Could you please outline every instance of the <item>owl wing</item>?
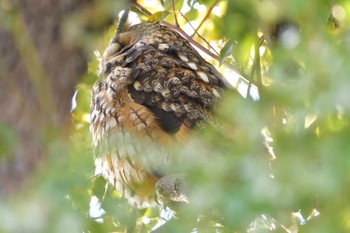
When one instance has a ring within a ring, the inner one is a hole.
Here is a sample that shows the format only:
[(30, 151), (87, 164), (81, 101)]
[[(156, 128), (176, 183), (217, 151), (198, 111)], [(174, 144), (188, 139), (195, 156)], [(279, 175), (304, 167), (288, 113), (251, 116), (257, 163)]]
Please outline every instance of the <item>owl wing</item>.
[(159, 43), (152, 41), (138, 41), (126, 50), (123, 54), (120, 64), (125, 67), (129, 67), (132, 71), (132, 77), (127, 87), (129, 94), (134, 101), (148, 108), (155, 116), (161, 128), (168, 133), (177, 133), (181, 127), (186, 127), (191, 128), (197, 125), (198, 121), (211, 119), (211, 111), (216, 100), (219, 98), (224, 86), (221, 76), (212, 65), (208, 63), (179, 35), (176, 36), (177, 40), (183, 40), (182, 45), (168, 43)]

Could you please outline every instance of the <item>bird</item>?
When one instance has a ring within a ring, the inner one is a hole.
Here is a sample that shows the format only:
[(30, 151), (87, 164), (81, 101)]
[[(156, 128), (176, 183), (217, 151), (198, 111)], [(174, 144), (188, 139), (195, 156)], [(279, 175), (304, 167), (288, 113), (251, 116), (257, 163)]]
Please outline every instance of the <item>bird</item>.
[[(173, 165), (171, 147), (176, 142), (183, 140), (202, 125), (214, 120), (213, 108), (225, 89), (223, 78), (219, 71), (196, 51), (189, 42), (178, 33), (159, 22), (143, 22), (130, 26), (126, 22), (125, 12), (120, 21), (115, 34), (100, 59), (99, 70), (99, 78), (93, 86), (90, 110), (90, 129), (95, 157), (95, 164), (102, 176), (133, 206), (140, 208), (147, 208), (160, 204), (157, 195), (157, 187), (163, 188), (161, 193), (177, 192), (177, 181), (181, 179), (167, 177), (167, 169)], [(172, 200), (181, 199), (179, 195), (175, 196)], [(167, 184), (168, 180), (176, 184)]]

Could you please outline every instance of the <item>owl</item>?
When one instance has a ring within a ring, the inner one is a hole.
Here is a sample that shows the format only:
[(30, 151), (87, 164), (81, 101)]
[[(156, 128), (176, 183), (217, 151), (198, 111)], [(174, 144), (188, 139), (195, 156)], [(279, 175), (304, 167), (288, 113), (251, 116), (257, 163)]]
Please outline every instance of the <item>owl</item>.
[(157, 205), (157, 196), (156, 187), (162, 179), (167, 181), (172, 179), (166, 178), (168, 168), (172, 166), (172, 146), (177, 145), (202, 124), (213, 119), (213, 107), (225, 89), (222, 75), (195, 50), (186, 39), (176, 32), (158, 22), (145, 22), (129, 27), (123, 27), (119, 26), (116, 34), (111, 40), (103, 55), (100, 59), (99, 74), (100, 79), (93, 85), (90, 115), (90, 130), (92, 135), (96, 166), (102, 175), (131, 205), (141, 208), (145, 208)]

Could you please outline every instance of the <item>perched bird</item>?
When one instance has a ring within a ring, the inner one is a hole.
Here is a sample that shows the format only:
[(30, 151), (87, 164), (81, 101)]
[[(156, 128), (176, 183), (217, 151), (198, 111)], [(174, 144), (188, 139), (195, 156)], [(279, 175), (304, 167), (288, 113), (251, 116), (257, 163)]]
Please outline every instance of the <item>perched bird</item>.
[[(224, 89), (223, 79), (220, 73), (209, 63), (205, 61), (189, 42), (176, 32), (157, 22), (145, 22), (129, 27), (123, 26), (123, 16), (116, 32), (100, 60), (99, 73), (100, 78), (95, 84), (92, 91), (91, 109), (90, 116), (91, 122), (90, 129), (93, 139), (96, 166), (101, 170), (101, 174), (127, 199), (131, 205), (142, 208), (153, 206), (156, 202), (156, 192), (155, 187), (169, 187), (168, 183), (159, 183), (167, 174), (165, 168), (171, 166), (171, 146), (172, 142), (178, 141), (203, 122), (209, 121), (213, 118), (212, 113), (213, 106)], [(178, 180), (166, 177), (165, 182)], [(177, 191), (174, 184), (173, 191)]]

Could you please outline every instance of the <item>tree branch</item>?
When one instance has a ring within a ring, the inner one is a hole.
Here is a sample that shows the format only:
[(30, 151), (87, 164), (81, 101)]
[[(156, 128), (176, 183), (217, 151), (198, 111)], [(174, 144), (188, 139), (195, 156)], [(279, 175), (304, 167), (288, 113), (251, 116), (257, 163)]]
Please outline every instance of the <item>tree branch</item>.
[(210, 14), (215, 6), (219, 1), (220, 0), (216, 0), (211, 6), (208, 10), (205, 16), (197, 28), (191, 36), (192, 37), (196, 34), (198, 34), (198, 31), (203, 24), (208, 18)]

